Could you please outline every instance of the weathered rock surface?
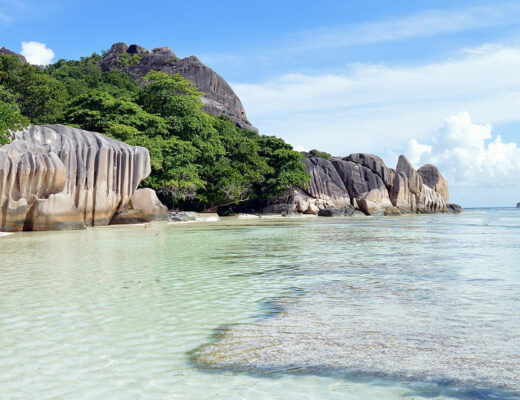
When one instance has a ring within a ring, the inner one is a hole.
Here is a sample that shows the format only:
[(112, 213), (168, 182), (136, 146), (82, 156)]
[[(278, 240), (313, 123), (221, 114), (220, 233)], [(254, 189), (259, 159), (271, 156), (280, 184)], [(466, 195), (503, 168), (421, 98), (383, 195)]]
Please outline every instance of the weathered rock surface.
[[(231, 87), (223, 78), (203, 63), (195, 56), (179, 59), (171, 49), (164, 47), (148, 50), (138, 45), (127, 45), (123, 43), (115, 43), (104, 57), (100, 64), (101, 68), (105, 71), (120, 70), (132, 76), (140, 78), (153, 70), (171, 74), (179, 74), (194, 83), (200, 91), (205, 94), (201, 97), (204, 104), (204, 109), (207, 113), (218, 116), (223, 115), (234, 121), (239, 127), (256, 131), (257, 129), (248, 121), (246, 113), (240, 100)], [(139, 62), (129, 66), (121, 65), (120, 58), (123, 53), (140, 57)]]
[[(66, 168), (56, 154), (47, 152), (43, 147), (20, 140), (15, 140), (10, 144), (0, 147), (0, 230), (10, 232), (23, 231), (27, 216), (40, 199), (47, 199), (52, 195), (64, 190), (66, 183)], [(44, 205), (38, 202), (38, 207), (44, 209)]]
[(428, 177), (432, 176), (432, 188), (423, 183), (421, 175), (404, 156), (400, 156), (395, 170), (388, 168), (380, 158), (374, 155), (358, 153), (342, 158), (333, 157), (330, 161), (319, 157), (308, 157), (305, 161), (307, 172), (311, 175), (310, 184), (305, 188), (296, 190), (265, 208), (264, 212), (296, 212), (332, 216), (340, 215), (340, 213), (352, 214), (349, 210), (359, 210), (366, 214), (400, 215), (404, 213), (420, 213), (449, 212), (444, 196), (448, 195), (448, 185), (434, 166), (424, 166), (423, 171)]
[(446, 180), (440, 173), (437, 167), (431, 164), (427, 164), (420, 167), (417, 171), (422, 179), (423, 184), (431, 188), (441, 195), (446, 202), (450, 201), (449, 200), (449, 191), (448, 184)]
[[(333, 159), (332, 162), (345, 185), (351, 198), (351, 203), (355, 200), (357, 205), (360, 210), (367, 214), (372, 214), (377, 211), (393, 207), (384, 181), (381, 176), (390, 179), (390, 174), (387, 167), (384, 164), (377, 156), (368, 155), (368, 158), (361, 154), (357, 154), (341, 159)], [(366, 166), (366, 160), (369, 160), (369, 165), (372, 165), (373, 169)], [(359, 163), (352, 160), (359, 160), (363, 163)], [(379, 171), (380, 175), (372, 170)]]
[(462, 212), (463, 210), (463, 208), (459, 205), (455, 203), (449, 203), (445, 206), (447, 206), (448, 213), (449, 212), (453, 214), (457, 214)]
[(144, 148), (131, 146), (99, 134), (61, 125), (49, 125), (47, 126), (32, 126), (23, 131), (14, 133), (16, 138), (45, 148), (49, 153), (56, 154), (64, 164), (67, 175), (65, 190), (72, 200), (74, 205), (80, 212), (87, 226), (108, 225), (115, 212), (122, 210), (136, 190), (140, 182), (150, 174), (150, 160), (148, 150)]
[(447, 212), (446, 203), (444, 197), (433, 189), (423, 184), (422, 177), (413, 167), (406, 157), (402, 155), (399, 158), (395, 173), (393, 184), (390, 193), (391, 200), (394, 205), (399, 208), (401, 212), (409, 213), (414, 212), (422, 213), (437, 212)]
[(149, 222), (168, 219), (168, 212), (167, 207), (163, 205), (157, 197), (156, 193), (154, 190), (147, 188), (139, 189), (132, 195), (129, 203), (129, 207), (115, 213), (110, 222), (111, 225), (120, 224), (132, 224)]
[(386, 187), (391, 187), (392, 183), (392, 175), (390, 169), (386, 167), (382, 159), (378, 156), (370, 154), (358, 153), (354, 153), (345, 158), (345, 161), (350, 161), (360, 165), (369, 169), (375, 174), (381, 178), (384, 183)]
[(313, 157), (304, 160), (307, 172), (311, 175), (310, 183), (304, 190), (310, 197), (324, 201), (324, 206), (329, 207), (341, 208), (351, 205), (349, 194), (340, 176), (334, 166), (330, 161), (323, 158)]
[(23, 64), (27, 64), (27, 62), (26, 58), (22, 55), (10, 50), (5, 48), (6, 47), (2, 47), (1, 49), (0, 47), (0, 54), (11, 55), (16, 56), (21, 63)]
[[(59, 125), (32, 126), (23, 131), (13, 133), (16, 140), (0, 148), (0, 231), (83, 229), (87, 226), (107, 225), (117, 212), (121, 221), (136, 216), (143, 222), (167, 218), (167, 210), (159, 201), (154, 191), (150, 189), (137, 190), (139, 183), (150, 174), (150, 162), (148, 149), (127, 145), (99, 134)], [(131, 206), (131, 212), (125, 211)]]
[(65, 230), (78, 230), (86, 228), (82, 216), (72, 202), (69, 196), (65, 192), (55, 194), (51, 194), (47, 199), (37, 199), (31, 210), (27, 216), (23, 230), (38, 231)]

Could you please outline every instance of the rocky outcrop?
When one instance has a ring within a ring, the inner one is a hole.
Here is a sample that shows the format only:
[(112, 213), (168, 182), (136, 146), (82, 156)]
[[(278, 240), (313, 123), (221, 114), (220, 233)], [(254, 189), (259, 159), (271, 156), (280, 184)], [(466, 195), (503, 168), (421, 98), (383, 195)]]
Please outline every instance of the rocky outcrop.
[[(390, 181), (390, 173), (382, 161), (378, 156), (354, 154), (343, 159), (332, 159), (333, 164), (345, 185), (349, 194), (352, 203), (356, 204), (360, 210), (367, 214), (372, 214), (380, 210), (384, 210), (393, 207), (389, 197), (388, 191), (383, 178)], [(367, 159), (373, 168), (369, 168), (365, 162)]]
[(516, 208), (520, 208), (520, 201), (518, 204), (517, 202)]
[(463, 210), (463, 208), (459, 205), (455, 203), (449, 203), (446, 205), (449, 213), (456, 214), (458, 214), (462, 212)]
[(85, 229), (86, 227), (82, 216), (72, 202), (69, 196), (63, 192), (52, 194), (47, 199), (37, 199), (31, 209), (27, 216), (23, 229), (33, 231), (69, 230), (74, 230)]
[(0, 47), (0, 54), (16, 56), (20, 62), (20, 63), (25, 64), (27, 64), (27, 62), (26, 58), (22, 55), (5, 48), (6, 47), (2, 47), (1, 49)]
[(122, 210), (136, 190), (140, 182), (151, 173), (149, 151), (142, 147), (134, 147), (99, 134), (61, 125), (49, 125), (47, 126), (32, 126), (23, 131), (14, 133), (16, 138), (44, 147), (48, 152), (56, 154), (64, 164), (67, 172), (67, 179), (65, 190), (81, 214), (87, 226), (107, 225), (116, 211)]
[(422, 179), (422, 183), (434, 190), (442, 196), (446, 203), (449, 201), (449, 191), (448, 184), (446, 180), (440, 173), (437, 167), (431, 164), (426, 164), (417, 170)]
[(0, 231), (15, 232), (24, 230), (42, 230), (47, 226), (51, 226), (49, 219), (51, 211), (57, 223), (75, 229), (85, 228), (82, 218), (70, 199), (57, 195), (65, 189), (67, 178), (67, 173), (64, 165), (55, 153), (50, 153), (41, 146), (20, 140), (15, 140), (10, 144), (0, 147)]
[(133, 194), (127, 207), (122, 210), (117, 212), (112, 218), (110, 224), (132, 224), (155, 221), (156, 220), (168, 220), (168, 212), (167, 207), (163, 205), (157, 197), (156, 193), (154, 190), (147, 188), (139, 189)]
[[(119, 70), (128, 74), (133, 77), (141, 78), (152, 70), (163, 72), (167, 74), (179, 74), (193, 83), (204, 94), (201, 98), (204, 104), (204, 109), (207, 113), (219, 116), (223, 115), (235, 122), (242, 129), (258, 130), (248, 121), (246, 113), (240, 100), (231, 87), (223, 78), (203, 63), (195, 56), (179, 59), (171, 49), (167, 47), (156, 48), (151, 51), (134, 44), (129, 46), (124, 43), (115, 43), (106, 54), (100, 64), (103, 71)], [(122, 54), (129, 54), (132, 58), (137, 57), (132, 65), (126, 65), (120, 62)]]
[(108, 225), (114, 215), (125, 209), (128, 205), (140, 214), (141, 222), (167, 218), (165, 207), (160, 203), (152, 189), (137, 190), (139, 183), (150, 174), (150, 157), (147, 149), (128, 145), (96, 133), (59, 125), (31, 126), (25, 130), (14, 133), (15, 141), (0, 148), (0, 230), (7, 231), (37, 230), (81, 229), (87, 226)]
[(413, 167), (406, 157), (402, 155), (399, 158), (395, 173), (393, 185), (390, 192), (392, 203), (403, 212), (417, 212), (421, 213), (436, 212), (447, 212), (446, 202), (441, 194), (429, 187), (423, 184), (422, 177)]
[(296, 190), (265, 208), (265, 212), (298, 212), (322, 215), (352, 215), (350, 208), (359, 210), (368, 215), (379, 213), (386, 215), (399, 215), (407, 213), (453, 212), (447, 206), (445, 198), (448, 192), (448, 185), (434, 166), (425, 166), (422, 171), (425, 175), (434, 177), (432, 187), (424, 184), (421, 175), (404, 156), (400, 156), (395, 170), (387, 167), (380, 157), (370, 154), (356, 153), (343, 158), (333, 157), (331, 161), (318, 157), (308, 157), (305, 161), (307, 172), (312, 176), (307, 187)]
[(328, 206), (333, 206), (337, 208), (341, 208), (351, 205), (348, 192), (341, 178), (333, 164), (324, 158), (312, 157), (304, 160), (307, 171), (311, 177), (309, 185), (303, 189), (310, 197), (322, 200), (324, 204), (324, 209)]
[(370, 154), (358, 153), (353, 154), (345, 158), (346, 161), (350, 161), (367, 168), (375, 174), (381, 178), (386, 187), (390, 187), (392, 184), (392, 175), (390, 169), (386, 167), (382, 159), (378, 156)]

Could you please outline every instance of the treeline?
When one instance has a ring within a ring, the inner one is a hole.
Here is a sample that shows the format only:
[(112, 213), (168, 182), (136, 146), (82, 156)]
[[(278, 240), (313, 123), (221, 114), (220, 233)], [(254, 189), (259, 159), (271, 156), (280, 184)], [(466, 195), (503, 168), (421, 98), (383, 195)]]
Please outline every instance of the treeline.
[(168, 75), (153, 71), (139, 81), (121, 72), (103, 72), (97, 64), (102, 57), (94, 54), (76, 61), (60, 61), (43, 69), (27, 64), (22, 65), (15, 56), (0, 55), (0, 140), (4, 143), (10, 140), (9, 131), (19, 129), (29, 124), (46, 124), (59, 123), (98, 132), (133, 145), (144, 146), (150, 150), (152, 173), (142, 184), (156, 190), (161, 200), (170, 207), (187, 208), (200, 210), (221, 208), (246, 202), (261, 204), (282, 194), (295, 187), (305, 185), (309, 178), (299, 153), (281, 139), (238, 128), (230, 119), (214, 117), (202, 111), (201, 94), (193, 84), (179, 75)]

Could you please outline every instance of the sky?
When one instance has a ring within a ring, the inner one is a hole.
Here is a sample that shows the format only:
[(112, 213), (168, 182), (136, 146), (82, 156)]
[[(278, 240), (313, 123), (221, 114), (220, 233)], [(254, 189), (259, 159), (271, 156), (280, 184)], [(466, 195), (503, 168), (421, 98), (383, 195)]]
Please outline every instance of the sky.
[(339, 157), (358, 152), (378, 154), (393, 168), (400, 154), (405, 154), (416, 167), (430, 162), (436, 164), (450, 184), (450, 200), (467, 207), (496, 206), (515, 206), (520, 200), (520, 1), (443, 1), (369, 1), (346, 0), (338, 1), (204, 1), (130, 1), (0, 0), (0, 45), (24, 54), (34, 64), (48, 64), (61, 58), (73, 59), (109, 48), (115, 42), (136, 43), (148, 48), (169, 46), (180, 58), (195, 54), (228, 81), (242, 100), (249, 119), (262, 133), (281, 136), (299, 150), (321, 149)]

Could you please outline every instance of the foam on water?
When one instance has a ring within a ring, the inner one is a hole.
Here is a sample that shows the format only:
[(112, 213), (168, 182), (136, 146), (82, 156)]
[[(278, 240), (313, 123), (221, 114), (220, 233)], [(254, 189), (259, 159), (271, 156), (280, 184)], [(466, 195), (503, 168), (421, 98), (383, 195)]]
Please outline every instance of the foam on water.
[(458, 216), (439, 215), (415, 217), (226, 222), (206, 226), (158, 224), (152, 227), (126, 227), (69, 232), (15, 234), (1, 238), (0, 252), (0, 399), (50, 398), (71, 399), (287, 399), (520, 398), (520, 212), (516, 210), (472, 210)]

